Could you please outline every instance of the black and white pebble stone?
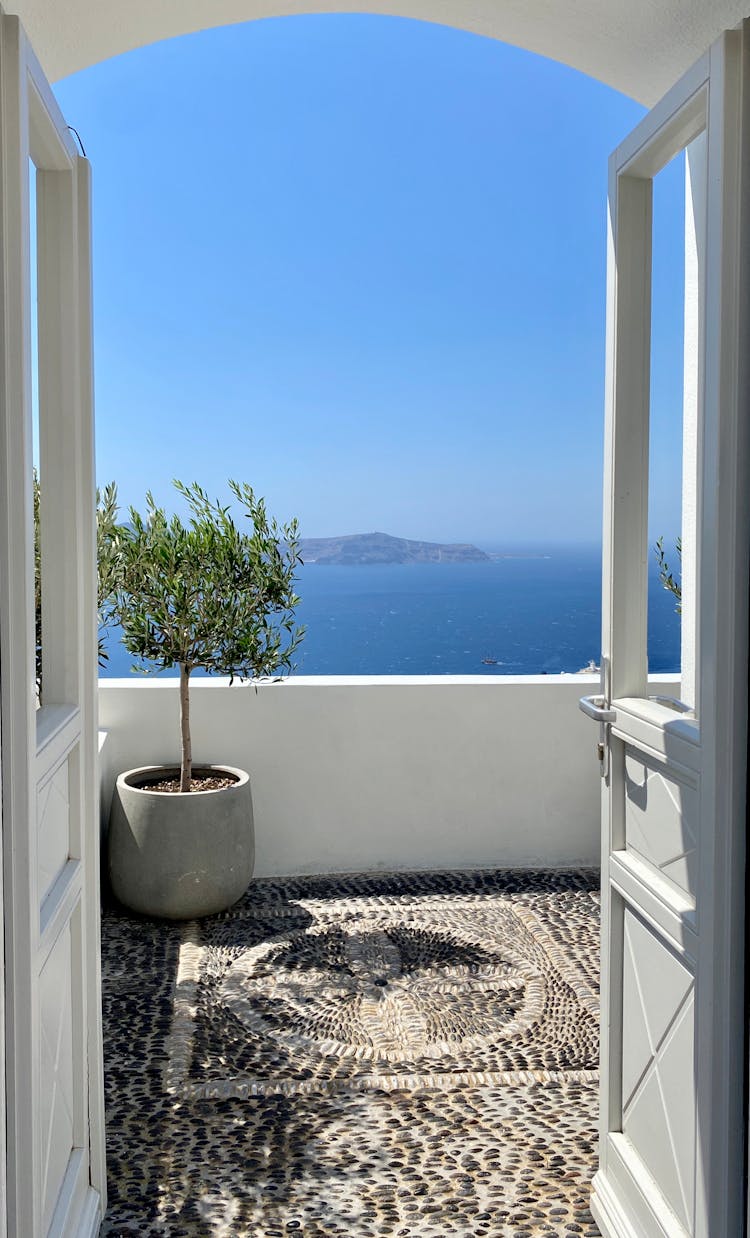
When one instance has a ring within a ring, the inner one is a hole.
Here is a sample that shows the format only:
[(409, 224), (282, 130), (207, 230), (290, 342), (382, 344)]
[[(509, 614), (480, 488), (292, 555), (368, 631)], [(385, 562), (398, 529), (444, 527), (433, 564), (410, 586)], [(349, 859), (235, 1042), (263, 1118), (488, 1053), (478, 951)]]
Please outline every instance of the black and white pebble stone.
[(531, 1238), (597, 1235), (587, 1202), (596, 1161), (597, 1079), (598, 876), (592, 872), (480, 872), (255, 880), (244, 900), (229, 912), (186, 927), (135, 918), (109, 907), (102, 924), (109, 1202), (101, 1238), (215, 1238), (396, 1238)]

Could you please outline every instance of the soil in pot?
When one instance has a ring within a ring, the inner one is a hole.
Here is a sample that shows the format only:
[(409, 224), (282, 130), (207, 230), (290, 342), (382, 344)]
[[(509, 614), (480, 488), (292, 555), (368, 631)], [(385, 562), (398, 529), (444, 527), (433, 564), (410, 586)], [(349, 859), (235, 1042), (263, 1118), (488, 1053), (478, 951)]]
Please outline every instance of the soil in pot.
[[(189, 791), (195, 792), (224, 789), (237, 783), (238, 779), (232, 775), (200, 774), (191, 778)], [(172, 777), (143, 781), (139, 783), (140, 788), (158, 792), (173, 793), (181, 792), (180, 777)]]

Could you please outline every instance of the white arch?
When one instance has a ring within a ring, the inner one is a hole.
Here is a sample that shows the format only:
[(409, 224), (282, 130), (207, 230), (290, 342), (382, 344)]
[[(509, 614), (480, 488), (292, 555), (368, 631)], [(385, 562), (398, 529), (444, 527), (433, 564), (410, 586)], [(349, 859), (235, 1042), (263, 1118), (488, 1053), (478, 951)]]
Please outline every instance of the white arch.
[(603, 81), (646, 104), (652, 104), (724, 29), (733, 27), (750, 12), (750, 0), (9, 0), (7, 10), (19, 14), (48, 75), (52, 81), (119, 53), (163, 39), (208, 28), (254, 19), (315, 12), (369, 12), (414, 18), (449, 25), (508, 42), (565, 63)]

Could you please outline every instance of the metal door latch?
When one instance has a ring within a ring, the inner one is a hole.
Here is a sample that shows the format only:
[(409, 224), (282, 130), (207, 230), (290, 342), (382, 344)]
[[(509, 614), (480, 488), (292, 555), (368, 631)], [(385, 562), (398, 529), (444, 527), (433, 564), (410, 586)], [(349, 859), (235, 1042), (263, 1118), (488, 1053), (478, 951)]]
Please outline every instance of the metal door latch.
[(585, 696), (579, 700), (579, 707), (584, 714), (599, 724), (599, 739), (596, 746), (597, 758), (599, 762), (601, 778), (607, 778), (609, 773), (609, 736), (611, 724), (616, 721), (617, 713), (610, 705), (610, 684), (609, 663), (608, 659), (603, 657), (601, 665), (601, 683), (602, 689), (599, 695)]
[(616, 719), (616, 711), (607, 706), (605, 698), (601, 695), (584, 697), (579, 700), (579, 707), (583, 713), (594, 720), (603, 724), (608, 723), (613, 723)]

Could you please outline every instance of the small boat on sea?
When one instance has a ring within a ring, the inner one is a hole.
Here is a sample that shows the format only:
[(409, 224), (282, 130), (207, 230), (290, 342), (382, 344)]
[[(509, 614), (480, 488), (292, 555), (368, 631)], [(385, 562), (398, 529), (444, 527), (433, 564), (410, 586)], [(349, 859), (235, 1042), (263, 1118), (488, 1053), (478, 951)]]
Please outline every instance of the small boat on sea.
[(495, 658), (489, 657), (482, 658), (482, 665), (497, 665), (499, 661)]

